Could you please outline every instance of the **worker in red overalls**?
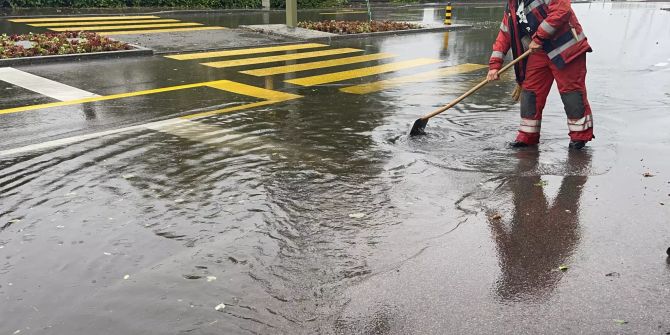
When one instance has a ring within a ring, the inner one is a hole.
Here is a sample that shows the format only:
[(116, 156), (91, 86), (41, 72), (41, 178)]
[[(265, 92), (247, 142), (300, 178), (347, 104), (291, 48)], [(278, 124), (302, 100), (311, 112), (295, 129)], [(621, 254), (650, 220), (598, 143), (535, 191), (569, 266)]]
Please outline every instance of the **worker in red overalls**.
[(520, 96), (521, 104), (521, 123), (516, 140), (511, 143), (511, 147), (525, 147), (539, 143), (542, 114), (548, 94), (555, 79), (557, 84), (568, 120), (570, 141), (569, 148), (582, 149), (587, 142), (594, 138), (592, 117), (585, 86), (586, 66), (586, 53), (592, 51), (570, 4), (570, 0), (508, 0), (498, 35), (493, 47), (493, 52), (490, 58), (488, 80), (498, 80), (498, 70), (502, 67), (504, 57), (510, 48), (515, 58), (530, 48), (533, 52), (528, 58), (515, 65), (516, 80), (522, 88)]

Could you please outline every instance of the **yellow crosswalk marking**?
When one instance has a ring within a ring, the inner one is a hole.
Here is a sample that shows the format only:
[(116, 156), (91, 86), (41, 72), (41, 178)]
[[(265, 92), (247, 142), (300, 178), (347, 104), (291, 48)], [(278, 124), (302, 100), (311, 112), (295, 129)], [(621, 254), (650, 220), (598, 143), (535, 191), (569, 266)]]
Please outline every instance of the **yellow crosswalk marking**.
[(275, 62), (293, 60), (326, 56), (357, 52), (360, 52), (364, 50), (350, 48), (341, 48), (337, 49), (328, 49), (328, 50), (289, 54), (273, 56), (258, 57), (254, 58), (238, 59), (233, 60), (202, 63), (202, 65), (219, 68), (240, 66)]
[(228, 28), (216, 26), (207, 26), (205, 27), (179, 28), (157, 29), (138, 30), (122, 31), (98, 32), (99, 35), (107, 36), (114, 35), (120, 35), (143, 34), (157, 33), (180, 32), (200, 31), (209, 30), (222, 30)]
[(200, 26), (203, 24), (199, 23), (172, 23), (170, 24), (144, 24), (132, 25), (110, 26), (94, 26), (74, 27), (54, 28), (50, 28), (50, 30), (55, 31), (61, 31), (84, 30), (88, 31), (111, 30), (136, 29), (143, 28), (166, 28), (177, 27)]
[(221, 57), (245, 55), (261, 53), (266, 53), (282, 51), (300, 50), (305, 49), (326, 47), (329, 45), (314, 43), (306, 43), (304, 44), (296, 44), (266, 47), (242, 49), (226, 50), (222, 51), (206, 52), (182, 54), (166, 56), (168, 58), (178, 60), (192, 60), (197, 59)]
[(107, 21), (85, 22), (67, 22), (45, 23), (33, 23), (28, 25), (38, 27), (55, 27), (78, 26), (84, 26), (94, 24), (98, 25), (105, 24), (120, 24), (143, 23), (158, 23), (177, 22), (181, 21), (174, 19), (147, 19), (145, 20), (133, 20)]
[[(0, 110), (0, 115), (16, 113), (41, 109), (75, 105), (86, 103), (119, 99), (153, 94), (193, 88), (202, 87), (209, 87), (238, 94), (250, 96), (264, 100), (276, 102), (299, 98), (302, 96), (287, 93), (269, 90), (226, 80), (213, 81), (174, 86), (155, 89), (146, 90), (102, 96), (97, 96), (79, 99), (25, 106)], [(208, 113), (216, 114), (221, 112), (213, 111)]]
[(89, 21), (112, 20), (121, 20), (142, 19), (146, 19), (161, 18), (157, 16), (102, 16), (100, 17), (61, 17), (41, 18), (19, 19), (9, 19), (10, 22), (20, 23), (43, 22), (55, 22), (78, 21)]
[(473, 64), (469, 63), (435, 70), (411, 75), (398, 77), (365, 84), (358, 85), (341, 88), (340, 91), (347, 93), (358, 94), (366, 94), (380, 91), (407, 83), (418, 82), (451, 75), (475, 71), (483, 68), (487, 68), (487, 65)]
[(306, 63), (273, 67), (252, 70), (242, 71), (240, 72), (242, 73), (255, 76), (268, 76), (272, 75), (297, 72), (315, 69), (358, 63), (382, 59), (394, 57), (394, 55), (389, 53), (378, 53), (376, 54), (372, 54), (329, 60)]
[(319, 75), (312, 76), (288, 80), (286, 82), (297, 85), (304, 86), (311, 86), (357, 78), (395, 71), (414, 67), (437, 63), (441, 61), (437, 59), (419, 58), (411, 60), (392, 63), (375, 66), (352, 70)]

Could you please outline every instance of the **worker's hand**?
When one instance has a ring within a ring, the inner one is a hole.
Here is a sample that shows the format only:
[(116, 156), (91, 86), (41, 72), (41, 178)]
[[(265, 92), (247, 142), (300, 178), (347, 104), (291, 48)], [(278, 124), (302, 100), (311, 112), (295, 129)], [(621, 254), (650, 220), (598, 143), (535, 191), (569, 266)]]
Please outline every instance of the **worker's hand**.
[(491, 71), (490, 69), (487, 75), (487, 80), (490, 81), (498, 80), (499, 79), (499, 75), (498, 74), (499, 70), (495, 69), (492, 69)]
[(533, 40), (532, 40), (529, 45), (529, 49), (531, 50), (531, 53), (535, 53), (541, 50), (542, 50), (542, 45), (541, 45), (537, 43)]

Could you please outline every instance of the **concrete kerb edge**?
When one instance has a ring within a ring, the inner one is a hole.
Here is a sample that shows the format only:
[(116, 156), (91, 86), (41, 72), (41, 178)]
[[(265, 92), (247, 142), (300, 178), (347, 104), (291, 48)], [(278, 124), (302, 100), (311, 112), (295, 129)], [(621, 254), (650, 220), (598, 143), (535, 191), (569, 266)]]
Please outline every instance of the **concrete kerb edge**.
[(319, 42), (331, 44), (331, 41), (340, 40), (362, 38), (367, 38), (385, 36), (423, 33), (448, 31), (463, 30), (472, 28), (472, 25), (462, 24), (453, 25), (440, 27), (429, 27), (417, 29), (400, 30), (390, 31), (355, 34), (348, 34), (344, 35), (334, 34), (330, 36), (316, 37), (306, 37), (302, 38), (285, 34), (278, 33), (273, 31), (260, 29), (256, 26), (240, 25), (239, 28), (244, 29), (258, 33), (261, 33), (304, 41)]
[(0, 59), (0, 67), (32, 65), (58, 62), (79, 61), (114, 58), (121, 58), (143, 56), (153, 56), (154, 50), (136, 45), (128, 44), (135, 49), (126, 50), (99, 52), (79, 54), (57, 55), (16, 58), (6, 59)]

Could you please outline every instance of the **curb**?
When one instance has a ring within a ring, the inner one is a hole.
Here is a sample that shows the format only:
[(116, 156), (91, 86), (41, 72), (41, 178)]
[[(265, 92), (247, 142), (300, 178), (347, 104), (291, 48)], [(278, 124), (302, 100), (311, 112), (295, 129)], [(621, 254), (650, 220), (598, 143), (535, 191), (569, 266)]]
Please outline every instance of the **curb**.
[(296, 34), (286, 34), (277, 32), (270, 29), (264, 29), (262, 25), (240, 25), (239, 28), (249, 30), (254, 32), (261, 33), (299, 40), (328, 43), (338, 40), (361, 38), (370, 38), (384, 36), (424, 33), (463, 30), (472, 28), (474, 26), (465, 24), (455, 24), (455, 25), (432, 27), (428, 27), (417, 29), (400, 30), (390, 31), (355, 34), (349, 34), (343, 35), (328, 33), (323, 34), (330, 34), (327, 36), (313, 37), (301, 37)]
[(141, 56), (152, 56), (155, 52), (151, 49), (145, 48), (137, 45), (129, 44), (131, 46), (136, 49), (128, 50), (102, 52), (98, 52), (81, 54), (55, 55), (4, 59), (0, 59), (0, 67), (31, 65), (50, 63), (61, 62), (84, 61), (89, 60), (115, 58), (121, 58)]

